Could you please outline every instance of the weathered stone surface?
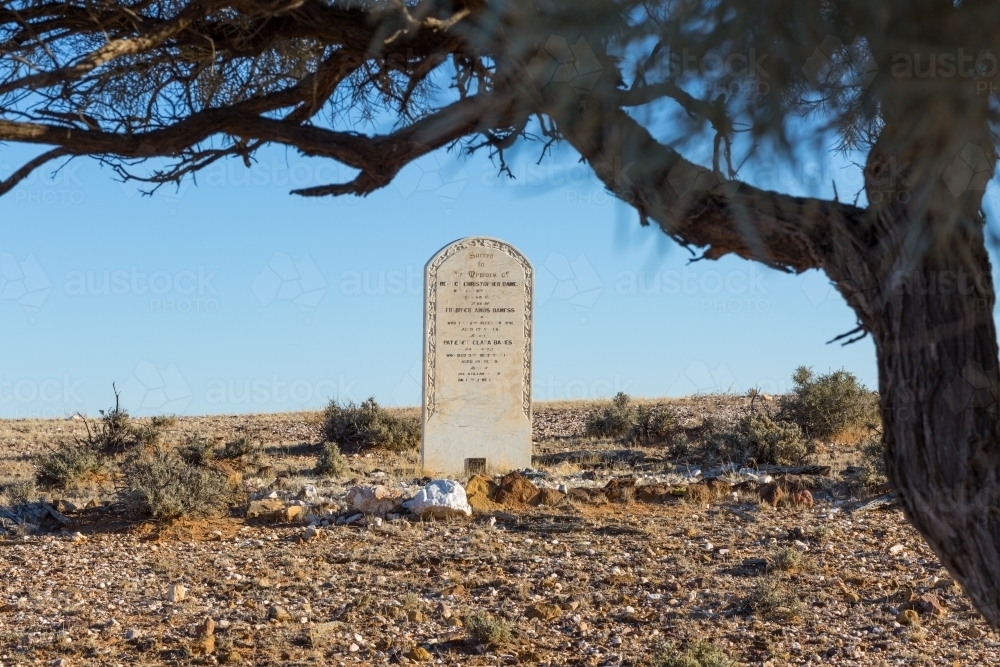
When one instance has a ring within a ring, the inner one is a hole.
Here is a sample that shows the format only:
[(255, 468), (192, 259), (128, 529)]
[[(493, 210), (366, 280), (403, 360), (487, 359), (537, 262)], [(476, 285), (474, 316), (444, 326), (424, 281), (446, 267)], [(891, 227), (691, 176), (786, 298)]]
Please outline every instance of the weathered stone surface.
[(636, 482), (635, 477), (625, 477), (609, 480), (604, 489), (605, 494), (609, 500), (617, 502), (626, 502), (633, 499)]
[(284, 511), (285, 505), (283, 501), (275, 498), (276, 499), (268, 499), (252, 501), (249, 506), (246, 514), (247, 518), (254, 518), (269, 519)]
[(539, 505), (550, 506), (555, 506), (562, 502), (567, 495), (555, 489), (545, 488), (539, 490), (534, 502)]
[(386, 514), (399, 511), (402, 504), (402, 491), (379, 485), (363, 485), (353, 487), (348, 490), (345, 500), (351, 508), (366, 515), (371, 515), (384, 518)]
[(532, 605), (527, 608), (524, 615), (529, 619), (536, 618), (543, 620), (551, 620), (556, 618), (561, 614), (561, 610), (558, 605), (541, 602)]
[(487, 477), (480, 475), (474, 475), (467, 483), (465, 489), (468, 502), (474, 513), (479, 514), (488, 514), (499, 510), (504, 507), (495, 501), (496, 494), (499, 488), (497, 484)]
[(501, 480), (495, 497), (497, 502), (503, 505), (515, 507), (533, 504), (538, 494), (538, 488), (529, 480), (517, 471), (506, 474)]
[(587, 487), (570, 488), (568, 492), (568, 497), (573, 500), (580, 502), (595, 504), (603, 504), (607, 503), (607, 497), (603, 490)]
[(672, 489), (671, 485), (663, 483), (654, 483), (636, 487), (635, 494), (636, 499), (645, 502), (661, 502), (672, 498)]
[(526, 258), (511, 245), (495, 239), (472, 237), (453, 242), (434, 255), (425, 267), (425, 319), (422, 465), (427, 472), (457, 476), (469, 471), (504, 471), (531, 466), (531, 377), (533, 268)]
[(187, 588), (180, 584), (174, 584), (169, 586), (165, 595), (167, 601), (173, 603), (177, 603), (181, 602), (186, 598)]
[(448, 518), (458, 516), (470, 516), (473, 512), (467, 501), (465, 489), (457, 481), (441, 479), (434, 480), (423, 487), (412, 500), (402, 504), (415, 515), (422, 518)]

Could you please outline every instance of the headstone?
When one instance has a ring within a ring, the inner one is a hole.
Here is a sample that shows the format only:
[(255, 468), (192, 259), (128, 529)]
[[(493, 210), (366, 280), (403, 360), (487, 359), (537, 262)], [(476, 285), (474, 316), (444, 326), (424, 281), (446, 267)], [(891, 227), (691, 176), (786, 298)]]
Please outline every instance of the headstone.
[(531, 466), (531, 381), (533, 269), (529, 261), (512, 245), (492, 238), (470, 237), (453, 242), (434, 255), (425, 267), (425, 307), (422, 464), (426, 473), (457, 476), (482, 472), (501, 472)]

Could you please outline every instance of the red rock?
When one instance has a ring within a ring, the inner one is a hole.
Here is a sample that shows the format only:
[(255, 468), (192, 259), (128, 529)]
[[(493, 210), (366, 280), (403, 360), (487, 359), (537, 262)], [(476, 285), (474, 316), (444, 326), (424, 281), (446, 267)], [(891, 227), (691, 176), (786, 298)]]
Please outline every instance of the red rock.
[(495, 498), (496, 502), (506, 506), (518, 507), (533, 504), (539, 492), (538, 488), (529, 480), (518, 472), (513, 472), (504, 476), (501, 480)]

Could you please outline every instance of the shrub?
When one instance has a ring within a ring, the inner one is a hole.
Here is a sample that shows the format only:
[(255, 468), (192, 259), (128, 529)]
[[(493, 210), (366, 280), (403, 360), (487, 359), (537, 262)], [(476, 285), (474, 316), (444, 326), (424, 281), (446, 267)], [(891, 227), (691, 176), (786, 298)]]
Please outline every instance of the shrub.
[(888, 481), (884, 455), (884, 446), (882, 442), (881, 432), (876, 431), (861, 440), (859, 444), (862, 455), (862, 467), (861, 482), (872, 490), (887, 483)]
[(639, 443), (657, 442), (672, 438), (677, 430), (677, 418), (673, 411), (666, 406), (658, 405), (652, 407), (640, 406), (636, 407), (634, 423), (626, 437), (628, 440)]
[(373, 396), (358, 405), (350, 401), (342, 405), (333, 399), (325, 410), (322, 432), (325, 441), (334, 443), (344, 451), (356, 451), (375, 448), (397, 451), (416, 449), (420, 442), (420, 425), (417, 420), (397, 416), (377, 404)]
[(794, 394), (785, 407), (790, 418), (802, 427), (803, 431), (810, 437), (829, 438), (848, 429), (879, 425), (878, 400), (876, 393), (868, 390), (854, 375), (844, 369), (816, 376), (810, 368), (801, 365), (792, 376), (795, 385)]
[(511, 627), (507, 621), (495, 617), (487, 613), (474, 613), (465, 620), (465, 626), (474, 642), (478, 644), (483, 644), (498, 647), (503, 646), (510, 642), (511, 636)]
[(87, 430), (86, 440), (77, 439), (77, 445), (95, 450), (101, 454), (113, 456), (124, 453), (136, 448), (155, 445), (159, 438), (161, 421), (154, 419), (149, 426), (136, 425), (126, 410), (120, 406), (120, 392), (113, 386), (115, 397), (115, 406), (106, 411), (99, 410), (101, 417), (92, 429), (90, 423), (84, 418), (84, 424)]
[(128, 459), (123, 467), (123, 487), (120, 492), (124, 500), (136, 507), (142, 514), (158, 520), (169, 520), (187, 516), (208, 516), (220, 514), (235, 500), (235, 491), (219, 473), (187, 462), (175, 452), (165, 451), (157, 448), (150, 452), (139, 453)]
[(775, 577), (769, 577), (759, 581), (749, 593), (737, 603), (735, 611), (742, 614), (753, 615), (764, 618), (789, 621), (800, 615), (802, 611), (802, 603), (794, 593), (786, 588), (786, 583)]
[(46, 486), (68, 489), (75, 488), (88, 478), (100, 472), (104, 465), (103, 456), (94, 447), (84, 443), (74, 444), (62, 443), (53, 450), (39, 456), (37, 460), (37, 467), (36, 478), (39, 483)]
[(785, 547), (775, 553), (769, 561), (768, 566), (769, 570), (776, 570), (789, 572), (797, 570), (803, 566), (803, 557), (802, 553), (795, 549), (790, 547)]
[(215, 450), (212, 444), (206, 440), (193, 435), (187, 441), (183, 447), (178, 450), (178, 455), (187, 463), (191, 465), (202, 466), (207, 466), (216, 456)]
[(667, 644), (654, 659), (654, 667), (733, 667), (737, 664), (726, 655), (724, 651), (711, 643), (704, 641), (698, 641), (683, 651), (679, 651), (673, 644)]
[(173, 415), (158, 415), (150, 418), (150, 424), (153, 429), (162, 430), (168, 429), (176, 425), (177, 421), (176, 417)]
[(19, 504), (29, 502), (38, 497), (37, 487), (34, 479), (22, 479), (0, 485), (0, 497), (5, 498), (10, 502), (14, 504)]
[(258, 441), (248, 437), (243, 436), (230, 441), (226, 442), (221, 454), (221, 458), (246, 462), (258, 462), (263, 455), (262, 446)]
[(342, 477), (347, 471), (347, 462), (336, 443), (328, 442), (323, 444), (314, 470), (314, 474), (331, 477)]
[(795, 423), (773, 419), (763, 413), (750, 413), (741, 418), (734, 429), (722, 437), (722, 443), (726, 454), (729, 458), (743, 462), (752, 459), (759, 464), (768, 464), (787, 465), (799, 463), (807, 453), (799, 426)]
[(611, 404), (598, 413), (590, 414), (585, 431), (592, 437), (611, 438), (638, 444), (662, 441), (672, 437), (677, 429), (677, 418), (673, 411), (666, 405), (645, 406), (632, 404), (631, 397), (620, 391), (612, 400)]
[(635, 416), (635, 408), (631, 403), (630, 397), (623, 392), (618, 392), (613, 398), (610, 405), (606, 407), (599, 413), (589, 415), (586, 429), (588, 434), (594, 437), (619, 438), (625, 435), (632, 427)]

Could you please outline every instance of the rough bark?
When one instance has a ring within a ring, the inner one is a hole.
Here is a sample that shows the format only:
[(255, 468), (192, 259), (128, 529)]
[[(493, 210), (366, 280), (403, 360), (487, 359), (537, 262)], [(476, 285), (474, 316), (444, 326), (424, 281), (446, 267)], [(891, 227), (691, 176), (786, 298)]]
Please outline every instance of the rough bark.
[[(887, 129), (870, 156), (866, 169), (869, 200), (874, 202), (868, 209), (765, 191), (738, 183), (726, 184), (654, 140), (645, 129), (621, 111), (610, 106), (556, 106), (549, 111), (560, 119), (560, 128), (609, 188), (683, 243), (706, 248), (707, 258), (732, 253), (792, 272), (821, 267), (854, 309), (864, 330), (873, 336), (878, 356), (880, 400), (889, 477), (901, 497), (907, 516), (993, 627), (1000, 625), (1000, 521), (1000, 432), (997, 419), (998, 346), (993, 318), (994, 293), (983, 233), (982, 191), (974, 186), (956, 197), (944, 178), (950, 159), (967, 146), (979, 147), (994, 160), (982, 127), (949, 139), (945, 147), (913, 128)], [(698, 174), (707, 185), (692, 189), (688, 174)]]
[[(910, 519), (993, 628), (999, 625), (998, 587), (1000, 583), (1000, 482), (1000, 433), (996, 416), (998, 348), (993, 313), (995, 301), (991, 269), (983, 238), (982, 191), (974, 188), (955, 196), (943, 177), (946, 166), (937, 147), (931, 148), (925, 134), (919, 143), (907, 132), (895, 133), (890, 126), (869, 158), (869, 170), (887, 155), (902, 156), (910, 166), (900, 175), (905, 186), (886, 184), (895, 195), (888, 196), (875, 185), (869, 185), (870, 218), (879, 242), (867, 255), (868, 264), (877, 268), (876, 279), (868, 288), (873, 295), (872, 311), (864, 315), (876, 344), (888, 474)], [(966, 135), (972, 147), (986, 147), (984, 129)]]

